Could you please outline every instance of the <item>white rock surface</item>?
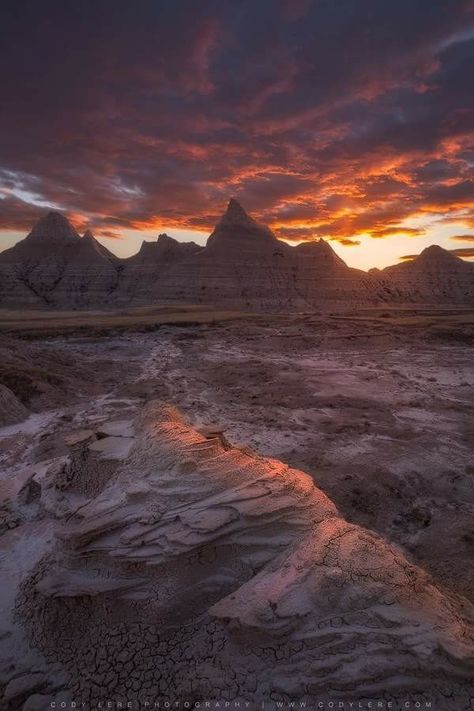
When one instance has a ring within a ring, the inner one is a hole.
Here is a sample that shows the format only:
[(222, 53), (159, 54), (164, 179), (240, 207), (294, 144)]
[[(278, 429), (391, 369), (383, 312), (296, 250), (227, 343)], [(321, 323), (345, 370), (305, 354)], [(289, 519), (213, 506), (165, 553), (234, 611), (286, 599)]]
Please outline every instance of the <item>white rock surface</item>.
[(466, 600), (437, 588), (428, 575), (382, 538), (343, 519), (333, 504), (307, 475), (280, 462), (222, 444), (219, 438), (207, 438), (186, 424), (175, 409), (153, 401), (135, 424), (135, 444), (111, 475), (96, 479), (104, 463), (87, 455), (90, 438), (78, 438), (71, 452), (72, 462), (82, 460), (81, 481), (91, 478), (96, 482), (82, 497), (75, 486), (57, 488), (60, 472), (51, 470), (48, 496), (69, 501), (70, 513), (62, 518), (55, 549), (41, 560), (24, 584), (17, 602), (18, 618), (31, 641), (49, 660), (57, 662), (69, 678), (68, 692), (91, 705), (104, 698), (205, 698), (248, 699), (255, 705), (264, 699), (287, 700), (294, 697), (314, 703), (317, 698), (397, 698), (408, 692), (429, 693), (429, 699), (442, 700), (446, 685), (461, 710), (472, 692), (472, 640), (471, 611)]

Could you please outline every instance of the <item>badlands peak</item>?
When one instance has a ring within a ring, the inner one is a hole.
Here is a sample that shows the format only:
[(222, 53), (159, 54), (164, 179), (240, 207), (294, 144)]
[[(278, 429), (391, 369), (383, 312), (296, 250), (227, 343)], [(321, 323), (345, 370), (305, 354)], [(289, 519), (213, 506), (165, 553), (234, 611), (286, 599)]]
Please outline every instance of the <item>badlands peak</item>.
[(450, 263), (460, 259), (452, 254), (447, 250), (437, 245), (431, 245), (423, 250), (421, 253), (416, 259), (421, 261), (430, 262), (445, 262)]
[(66, 216), (58, 212), (51, 211), (38, 221), (26, 239), (31, 240), (43, 240), (59, 242), (73, 242), (81, 238), (69, 221)]
[(235, 198), (231, 198), (228, 203), (227, 208), (221, 219), (220, 223), (239, 224), (248, 224), (254, 222), (239, 202)]
[(193, 253), (200, 251), (203, 248), (194, 242), (182, 242), (172, 237), (165, 233), (160, 233), (155, 241), (144, 240), (141, 245), (139, 252), (128, 259), (129, 263), (146, 258), (163, 259), (164, 257), (174, 259), (175, 257), (180, 259)]
[(214, 230), (207, 241), (207, 248), (211, 247), (222, 246), (226, 248), (232, 247), (259, 248), (263, 246), (277, 246), (279, 242), (269, 227), (259, 223), (250, 216), (247, 213), (237, 200), (231, 197), (226, 210), (218, 222)]
[(157, 240), (157, 244), (164, 245), (178, 244), (178, 241), (166, 233), (160, 233), (158, 236)]
[(340, 258), (329, 243), (322, 238), (301, 243), (295, 248), (299, 256), (306, 258), (316, 257), (320, 261), (322, 266), (332, 263), (339, 264), (347, 268), (348, 268), (344, 261)]

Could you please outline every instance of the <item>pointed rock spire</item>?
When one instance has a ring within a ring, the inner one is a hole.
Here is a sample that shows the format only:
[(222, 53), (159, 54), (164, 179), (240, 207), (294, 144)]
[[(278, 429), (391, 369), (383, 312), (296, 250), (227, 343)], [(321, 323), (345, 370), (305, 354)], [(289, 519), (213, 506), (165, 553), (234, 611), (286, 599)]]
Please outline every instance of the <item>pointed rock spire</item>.
[(231, 198), (229, 202), (226, 210), (218, 222), (213, 232), (210, 236), (207, 243), (207, 247), (225, 246), (226, 248), (245, 245), (246, 249), (250, 248), (254, 249), (270, 245), (274, 246), (279, 243), (272, 231), (267, 226), (260, 224), (250, 217), (242, 206), (235, 198)]
[(234, 223), (246, 223), (251, 220), (251, 219), (245, 210), (241, 205), (235, 198), (230, 198), (226, 211), (221, 219)]
[(32, 240), (55, 241), (74, 241), (80, 239), (79, 235), (73, 227), (66, 216), (58, 212), (51, 211), (37, 222), (26, 239)]

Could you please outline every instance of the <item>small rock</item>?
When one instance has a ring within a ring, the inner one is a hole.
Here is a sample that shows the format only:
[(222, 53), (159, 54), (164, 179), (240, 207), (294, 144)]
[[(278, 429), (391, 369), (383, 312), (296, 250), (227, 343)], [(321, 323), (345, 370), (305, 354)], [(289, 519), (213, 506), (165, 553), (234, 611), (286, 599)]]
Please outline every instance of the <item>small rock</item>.
[(16, 677), (9, 682), (5, 689), (4, 696), (7, 701), (36, 690), (45, 684), (45, 679), (43, 675), (33, 673)]
[(22, 711), (44, 711), (51, 708), (51, 703), (54, 699), (53, 696), (41, 694), (34, 694), (28, 698), (22, 707)]

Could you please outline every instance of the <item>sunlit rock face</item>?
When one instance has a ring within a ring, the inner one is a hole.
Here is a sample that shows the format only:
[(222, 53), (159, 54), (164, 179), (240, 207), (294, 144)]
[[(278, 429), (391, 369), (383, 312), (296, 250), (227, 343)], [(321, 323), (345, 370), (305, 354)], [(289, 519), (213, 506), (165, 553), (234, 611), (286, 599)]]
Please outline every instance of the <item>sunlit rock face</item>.
[(121, 268), (120, 261), (108, 250), (97, 242), (89, 231), (82, 238), (62, 214), (51, 212), (39, 221), (27, 237), (10, 249), (0, 253), (0, 300), (4, 303), (13, 303), (66, 308), (81, 308), (109, 303), (118, 285)]
[(103, 698), (126, 699), (138, 692), (142, 698), (247, 699), (255, 705), (269, 698), (275, 700), (333, 698), (393, 698), (404, 693), (427, 692), (432, 700), (440, 699), (446, 684), (457, 700), (468, 699), (472, 689), (472, 639), (466, 602), (437, 588), (425, 572), (410, 563), (399, 550), (375, 534), (345, 521), (333, 504), (309, 476), (282, 463), (229, 445), (222, 437), (197, 433), (174, 409), (152, 401), (138, 420), (102, 426), (100, 431), (82, 431), (69, 441), (70, 456), (54, 462), (40, 480), (42, 514), (54, 521), (55, 542), (47, 542), (47, 551), (24, 581), (16, 603), (18, 620), (30, 641), (47, 659), (45, 687), (52, 669), (73, 697), (92, 705)]
[(396, 289), (401, 300), (440, 303), (474, 303), (474, 264), (464, 261), (436, 244), (425, 249), (419, 256), (412, 260), (385, 268), (381, 273)]

